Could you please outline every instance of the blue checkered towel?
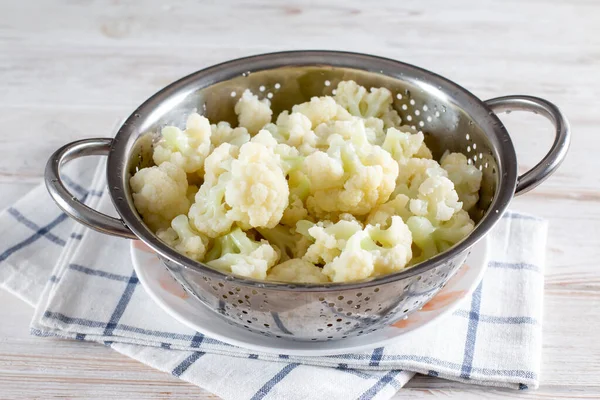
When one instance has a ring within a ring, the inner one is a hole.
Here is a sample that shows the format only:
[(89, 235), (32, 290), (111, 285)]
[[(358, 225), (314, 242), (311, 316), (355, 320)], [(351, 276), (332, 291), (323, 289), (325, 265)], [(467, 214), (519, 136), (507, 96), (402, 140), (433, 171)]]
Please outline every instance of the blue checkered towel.
[[(464, 301), (461, 308), (432, 329), (424, 329), (419, 335), (369, 352), (325, 357), (307, 357), (261, 354), (225, 344), (195, 332), (175, 321), (155, 305), (140, 285), (130, 263), (128, 241), (96, 233), (72, 221), (54, 206), (44, 187), (40, 186), (0, 215), (0, 285), (36, 307), (30, 331), (37, 336), (54, 336), (99, 342), (144, 363), (202, 387), (226, 399), (388, 399), (417, 372), (470, 383), (519, 389), (538, 386), (540, 364), (543, 272), (547, 223), (534, 217), (508, 212), (493, 232), (491, 260), (483, 281), (471, 298)], [(74, 162), (65, 169), (65, 179), (72, 191), (91, 207), (114, 213), (108, 198), (104, 194), (104, 163), (88, 159)]]

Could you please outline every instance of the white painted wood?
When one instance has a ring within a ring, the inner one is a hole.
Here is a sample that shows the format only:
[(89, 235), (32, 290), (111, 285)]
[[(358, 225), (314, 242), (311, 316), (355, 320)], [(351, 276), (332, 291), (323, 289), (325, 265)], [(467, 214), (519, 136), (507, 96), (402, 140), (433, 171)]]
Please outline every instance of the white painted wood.
[[(456, 1), (402, 2), (380, 1), (277, 2), (266, 0), (218, 2), (179, 1), (172, 4), (157, 0), (138, 3), (121, 1), (51, 0), (40, 2), (4, 0), (0, 4), (0, 207), (8, 206), (39, 181), (48, 154), (64, 143), (82, 137), (107, 136), (118, 119), (127, 116), (137, 104), (169, 82), (202, 67), (244, 55), (285, 49), (324, 48), (372, 53), (420, 65), (453, 79), (484, 99), (507, 94), (523, 93), (544, 97), (560, 105), (571, 121), (574, 137), (570, 155), (556, 175), (534, 191), (515, 200), (512, 208), (534, 213), (550, 220), (546, 276), (542, 385), (539, 391), (525, 393), (481, 388), (425, 377), (416, 377), (395, 398), (419, 398), (496, 399), (521, 397), (544, 398), (600, 398), (600, 280), (598, 271), (600, 214), (600, 136), (597, 129), (600, 124), (600, 51), (600, 3), (592, 0), (552, 1)], [(7, 293), (0, 293), (0, 399), (58, 398), (89, 399), (216, 398), (205, 391), (140, 364), (97, 344), (30, 337), (27, 332), (32, 309)], [(538, 117), (513, 113), (503, 119), (514, 138), (522, 170), (535, 164), (551, 142), (550, 125)]]

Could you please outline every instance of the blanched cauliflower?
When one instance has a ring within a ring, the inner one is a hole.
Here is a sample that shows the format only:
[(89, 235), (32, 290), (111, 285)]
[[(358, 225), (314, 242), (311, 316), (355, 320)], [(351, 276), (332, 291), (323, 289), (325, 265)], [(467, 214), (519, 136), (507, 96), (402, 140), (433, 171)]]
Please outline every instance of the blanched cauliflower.
[(181, 168), (187, 173), (194, 173), (202, 170), (204, 161), (211, 150), (211, 128), (208, 119), (196, 113), (192, 113), (188, 118), (186, 124), (186, 128), (183, 132), (178, 128), (174, 126), (168, 126), (162, 129), (161, 135), (161, 139), (154, 148), (153, 159), (156, 165), (161, 165), (162, 163), (169, 162), (176, 165)]
[(329, 278), (323, 274), (322, 269), (309, 262), (297, 258), (293, 258), (277, 265), (270, 270), (267, 276), (267, 280), (272, 281), (299, 283), (325, 283), (329, 282)]
[(323, 221), (313, 224), (308, 221), (302, 221), (297, 224), (297, 231), (301, 234), (309, 238), (313, 243), (309, 246), (304, 255), (303, 259), (314, 264), (325, 264), (331, 262), (335, 257), (339, 256), (347, 241), (353, 234), (363, 229), (363, 226), (357, 221), (351, 221), (341, 220), (336, 223), (329, 221)]
[(236, 146), (240, 146), (249, 141), (250, 141), (250, 135), (247, 129), (243, 127), (232, 128), (228, 122), (223, 121), (211, 125), (211, 143), (215, 148), (224, 143), (228, 143)]
[(270, 101), (266, 99), (259, 100), (257, 96), (253, 94), (250, 90), (246, 89), (236, 104), (234, 110), (238, 117), (239, 125), (247, 129), (250, 134), (255, 134), (267, 124), (271, 121), (272, 111), (270, 108)]
[(357, 147), (352, 141), (346, 141), (339, 135), (332, 135), (327, 152), (318, 151), (305, 158), (304, 165), (311, 187), (311, 194), (307, 200), (307, 205), (310, 212), (319, 217), (332, 212), (344, 212), (360, 215), (368, 214), (372, 208), (387, 201), (390, 195), (394, 191), (395, 183), (398, 173), (398, 165), (387, 152), (379, 147), (366, 144)]
[(354, 233), (345, 243), (340, 254), (330, 262), (326, 263), (323, 269), (323, 274), (327, 275), (334, 282), (340, 282), (360, 280), (373, 276), (383, 275), (399, 271), (406, 267), (412, 256), (411, 246), (412, 242), (412, 233), (399, 216), (394, 216), (391, 220), (390, 226), (386, 229), (370, 225), (365, 228)]
[(221, 145), (207, 158), (205, 180), (196, 195), (194, 204), (190, 208), (189, 217), (197, 230), (211, 237), (215, 237), (227, 233), (234, 222), (245, 229), (256, 227), (273, 227), (278, 224), (288, 204), (289, 190), (279, 157), (271, 148), (253, 139), (238, 149), (226, 143)]
[(482, 173), (478, 168), (473, 165), (468, 164), (467, 157), (460, 153), (445, 153), (441, 159), (441, 166), (448, 172), (448, 177), (453, 183), (460, 199), (463, 203), (463, 209), (468, 211), (479, 201), (479, 192), (481, 185)]
[(299, 113), (305, 115), (311, 122), (313, 128), (319, 125), (319, 124), (327, 122), (331, 120), (343, 120), (351, 118), (350, 114), (331, 97), (327, 96), (322, 97), (314, 97), (308, 102), (296, 105), (292, 107), (292, 113)]
[(288, 204), (289, 188), (282, 169), (279, 156), (274, 153), (272, 149), (258, 143), (250, 142), (240, 148), (238, 159), (232, 162), (231, 173), (231, 179), (228, 183), (225, 194), (225, 200), (231, 208), (228, 212), (229, 216), (243, 226), (252, 227), (264, 227), (271, 228), (279, 223)]
[(483, 174), (461, 154), (445, 152), (440, 162), (434, 160), (423, 133), (405, 125), (394, 108), (394, 95), (386, 88), (366, 88), (352, 81), (339, 82), (335, 96), (314, 97), (279, 114), (273, 123), (270, 103), (246, 90), (234, 107), (240, 126), (234, 127), (224, 120), (211, 125), (206, 118), (194, 113), (188, 118), (185, 131), (173, 126), (163, 128), (161, 140), (155, 145), (153, 157), (156, 166), (139, 170), (130, 180), (135, 205), (146, 224), (167, 244), (188, 257), (224, 272), (259, 280), (315, 284), (357, 281), (399, 272), (450, 248), (467, 236), (475, 227), (467, 211), (477, 203)]
[(262, 280), (266, 279), (267, 271), (278, 261), (279, 255), (271, 245), (265, 240), (258, 242), (251, 239), (239, 228), (236, 228), (229, 233), (223, 236), (216, 238), (212, 247), (206, 254), (204, 261), (206, 264), (214, 268), (226, 272), (230, 272), (245, 277)]
[(169, 227), (171, 220), (178, 215), (187, 213), (190, 203), (186, 195), (188, 186), (185, 171), (178, 166), (169, 162), (165, 162), (158, 166), (140, 169), (130, 180), (135, 207), (141, 215), (144, 221), (152, 230), (165, 229)]
[(335, 101), (348, 111), (352, 115), (362, 117), (366, 119), (374, 117), (382, 120), (385, 127), (387, 128), (400, 126), (401, 121), (399, 115), (392, 107), (393, 100), (391, 92), (385, 88), (371, 88), (368, 93), (365, 87), (360, 86), (353, 81), (344, 81), (340, 82), (336, 90)]
[(157, 236), (179, 252), (193, 259), (200, 261), (203, 259), (209, 241), (207, 237), (197, 232), (190, 226), (189, 221), (186, 215), (179, 215), (172, 220), (171, 227), (165, 230), (160, 230), (157, 232)]

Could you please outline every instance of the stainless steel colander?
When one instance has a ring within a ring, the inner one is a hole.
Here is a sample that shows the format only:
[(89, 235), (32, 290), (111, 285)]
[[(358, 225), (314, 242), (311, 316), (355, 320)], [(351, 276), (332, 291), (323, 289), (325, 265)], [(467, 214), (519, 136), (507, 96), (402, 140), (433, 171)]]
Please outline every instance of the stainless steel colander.
[[(123, 124), (115, 138), (88, 139), (71, 143), (58, 150), (49, 160), (46, 170), (46, 184), (54, 200), (71, 217), (92, 228), (108, 234), (141, 240), (153, 249), (184, 288), (228, 322), (265, 335), (308, 341), (332, 340), (369, 333), (406, 317), (432, 298), (464, 262), (472, 246), (486, 234), (500, 218), (515, 194), (521, 194), (535, 187), (555, 170), (565, 157), (569, 144), (569, 129), (567, 121), (557, 107), (543, 99), (527, 96), (511, 96), (482, 101), (460, 86), (428, 71), (397, 61), (361, 54), (326, 51), (299, 51), (267, 54), (230, 61), (192, 74), (168, 86), (143, 103)], [(235, 124), (234, 105), (245, 88), (271, 100), (274, 115), (314, 96), (331, 95), (338, 82), (351, 79), (366, 87), (386, 87), (394, 93), (394, 106), (406, 124), (424, 132), (427, 142), (437, 160), (445, 150), (462, 153), (484, 173), (479, 203), (471, 215), (478, 225), (469, 236), (449, 250), (406, 271), (358, 283), (318, 285), (280, 284), (250, 280), (222, 273), (178, 253), (159, 240), (145, 225), (134, 207), (128, 180), (137, 169), (152, 164), (152, 144), (161, 128), (168, 124), (183, 126), (190, 112), (197, 111), (213, 121), (225, 120)], [(108, 154), (107, 172), (108, 192), (121, 218), (115, 219), (97, 212), (76, 201), (61, 182), (59, 169), (62, 164), (74, 158), (92, 154)], [(541, 114), (551, 121), (556, 131), (556, 138), (549, 152), (539, 164), (522, 176), (517, 176), (517, 159), (510, 136), (494, 112), (523, 110)]]

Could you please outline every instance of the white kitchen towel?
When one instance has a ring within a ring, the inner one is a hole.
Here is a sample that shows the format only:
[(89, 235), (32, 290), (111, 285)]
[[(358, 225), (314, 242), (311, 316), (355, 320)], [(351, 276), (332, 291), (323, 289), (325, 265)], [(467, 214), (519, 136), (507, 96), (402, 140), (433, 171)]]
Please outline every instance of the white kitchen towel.
[[(538, 387), (540, 364), (544, 258), (547, 226), (543, 220), (527, 215), (509, 212), (493, 230), (491, 256), (485, 277), (471, 298), (465, 300), (457, 311), (434, 327), (424, 329), (418, 336), (367, 352), (325, 357), (305, 357), (263, 354), (228, 345), (195, 332), (174, 320), (153, 303), (139, 283), (130, 261), (128, 241), (100, 234), (74, 222), (54, 206), (44, 187), (41, 185), (0, 215), (0, 285), (36, 307), (31, 329), (33, 334), (99, 342), (144, 363), (202, 387), (226, 399), (372, 399), (388, 399), (417, 372), (475, 384), (525, 389)], [(105, 212), (115, 213), (105, 192), (104, 163), (90, 159), (76, 160), (66, 167), (63, 176), (69, 187), (84, 203)]]

